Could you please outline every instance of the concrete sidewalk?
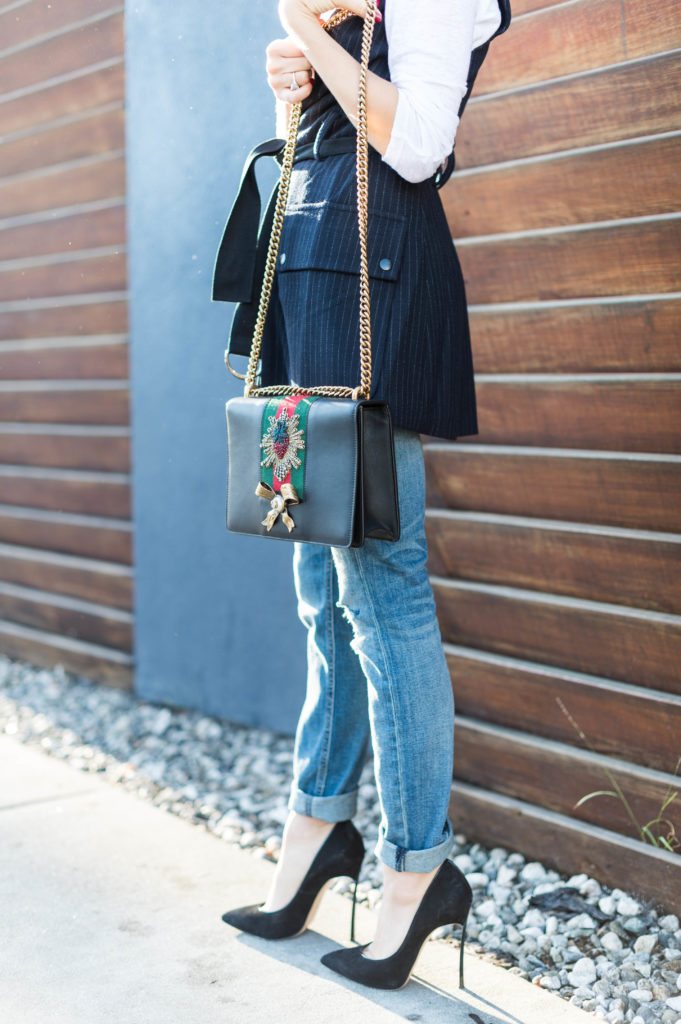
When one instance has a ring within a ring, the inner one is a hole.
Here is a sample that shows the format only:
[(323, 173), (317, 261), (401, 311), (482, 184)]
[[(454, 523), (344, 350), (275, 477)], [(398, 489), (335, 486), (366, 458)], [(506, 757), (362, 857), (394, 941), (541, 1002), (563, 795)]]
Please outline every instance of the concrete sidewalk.
[[(394, 1024), (404, 1020), (438, 1024), (582, 1024), (594, 1018), (549, 993), (474, 956), (466, 956), (466, 991), (456, 988), (458, 951), (454, 946), (434, 941), (425, 945), (410, 983), (400, 992), (380, 992), (342, 981), (318, 963), (323, 953), (348, 939), (350, 904), (346, 898), (327, 891), (310, 930), (296, 939), (271, 943), (238, 933), (219, 920), (225, 908), (263, 898), (273, 867), (96, 776), (82, 773), (37, 750), (0, 736), (0, 1016), (6, 1024), (276, 1024)], [(373, 914), (359, 907), (359, 939), (370, 939)]]

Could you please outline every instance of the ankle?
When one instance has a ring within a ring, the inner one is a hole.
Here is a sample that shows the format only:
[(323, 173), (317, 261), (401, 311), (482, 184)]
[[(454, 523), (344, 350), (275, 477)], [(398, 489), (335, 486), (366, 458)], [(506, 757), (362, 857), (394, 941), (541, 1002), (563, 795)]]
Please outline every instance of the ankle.
[(284, 827), (284, 840), (290, 840), (303, 843), (311, 842), (327, 835), (332, 831), (334, 824), (326, 821), (291, 811)]
[(437, 873), (438, 867), (429, 872), (416, 872), (396, 871), (384, 864), (383, 869), (383, 900), (397, 906), (408, 906), (421, 900), (426, 890)]

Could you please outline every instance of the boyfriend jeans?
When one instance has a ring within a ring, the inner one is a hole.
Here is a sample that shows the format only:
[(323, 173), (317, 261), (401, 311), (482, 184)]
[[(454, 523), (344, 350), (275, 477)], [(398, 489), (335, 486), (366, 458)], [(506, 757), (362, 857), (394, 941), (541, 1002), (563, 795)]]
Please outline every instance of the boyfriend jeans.
[(454, 843), (448, 807), (453, 770), (454, 700), (426, 565), (424, 458), (419, 433), (395, 429), (395, 449), (402, 537), (396, 543), (369, 538), (361, 548), (338, 548), (297, 542), (294, 546), (293, 565), (299, 617), (307, 629), (307, 692), (296, 731), (290, 809), (331, 823), (350, 818), (356, 813), (359, 780), (371, 738), (381, 817), (375, 856), (397, 871), (431, 872), (449, 855)]

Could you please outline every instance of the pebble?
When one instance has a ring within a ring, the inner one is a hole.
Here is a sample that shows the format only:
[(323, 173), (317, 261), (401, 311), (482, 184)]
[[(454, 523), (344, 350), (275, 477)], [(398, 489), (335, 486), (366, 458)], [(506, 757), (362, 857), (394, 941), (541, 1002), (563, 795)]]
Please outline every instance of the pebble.
[(634, 917), (626, 918), (623, 922), (624, 929), (633, 934), (639, 935), (646, 931), (646, 922), (640, 917), (636, 916)]
[(623, 943), (619, 936), (613, 931), (609, 930), (602, 935), (601, 940), (601, 944), (603, 948), (612, 953), (621, 951), (623, 948)]
[[(222, 841), (250, 849), (254, 856), (275, 861), (281, 850), (281, 830), (287, 816), (294, 739), (279, 733), (242, 726), (198, 712), (147, 703), (131, 693), (102, 686), (57, 666), (51, 671), (0, 655), (0, 731), (68, 763), (76, 770), (101, 773), (109, 784), (120, 786), (218, 836)], [(477, 953), (511, 965), (509, 969), (610, 1024), (681, 1024), (681, 930), (677, 914), (658, 912), (631, 894), (607, 887), (582, 872), (566, 878), (551, 868), (502, 847), (487, 849), (457, 832), (451, 857), (473, 888), (473, 904), (466, 937)], [(577, 889), (582, 899), (611, 918), (604, 926), (586, 910), (568, 917), (529, 906), (531, 897), (567, 885)], [(360, 776), (357, 823), (369, 851), (374, 846), (381, 817), (372, 765), (369, 760)], [(362, 867), (358, 896), (365, 905), (373, 908), (380, 899), (381, 870), (375, 858), (369, 854)], [(458, 943), (459, 929), (444, 925), (434, 936), (440, 941)], [(350, 898), (355, 884), (338, 878), (333, 889)]]
[(652, 953), (652, 952), (658, 943), (658, 935), (655, 933), (650, 933), (641, 935), (634, 941), (634, 952), (642, 952)]
[(489, 918), (492, 914), (496, 914), (496, 902), (492, 899), (488, 899), (477, 905), (475, 909), (477, 916), (484, 919)]
[(501, 864), (498, 869), (497, 874), (497, 884), (501, 886), (510, 886), (517, 876), (517, 871), (514, 867), (509, 867), (508, 864)]
[(635, 917), (639, 915), (641, 910), (641, 905), (634, 899), (627, 895), (623, 895), (619, 900), (617, 904), (617, 913), (622, 916), (629, 917)]
[(545, 919), (543, 913), (539, 910), (535, 908), (530, 908), (524, 915), (521, 922), (521, 926), (524, 928), (536, 927), (542, 929), (545, 923)]
[(629, 992), (629, 1000), (635, 1000), (641, 1003), (644, 1002), (651, 1002), (653, 997), (651, 991), (644, 989), (634, 989)]
[(538, 882), (544, 880), (546, 877), (546, 870), (542, 864), (538, 862), (530, 862), (523, 867), (520, 873), (522, 880), (526, 882)]
[(569, 976), (570, 983), (576, 988), (591, 985), (596, 979), (596, 968), (592, 959), (585, 957), (581, 957), (575, 964)]
[(483, 872), (477, 872), (473, 871), (465, 875), (467, 880), (472, 889), (479, 888), (486, 888), (489, 883), (489, 876)]
[(503, 906), (509, 902), (513, 894), (511, 888), (505, 885), (501, 885), (497, 883), (490, 883), (488, 891), (491, 896), (499, 906)]
[(567, 921), (566, 928), (566, 934), (570, 935), (582, 932), (590, 932), (594, 930), (596, 926), (594, 919), (586, 913), (582, 913), (571, 918)]

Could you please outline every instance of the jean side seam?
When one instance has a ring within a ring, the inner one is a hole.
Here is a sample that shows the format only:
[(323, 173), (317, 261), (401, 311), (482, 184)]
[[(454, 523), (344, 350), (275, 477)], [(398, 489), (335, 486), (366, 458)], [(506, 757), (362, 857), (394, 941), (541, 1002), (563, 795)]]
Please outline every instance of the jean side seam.
[(396, 712), (392, 676), (370, 589), (366, 578), (359, 551), (352, 551), (355, 558), (375, 627), (377, 640), (380, 647), (386, 671), (394, 729), (395, 752), (397, 765), (397, 776), (400, 808), (402, 813), (405, 842), (408, 849), (409, 846), (408, 819), (404, 804), (404, 794), (402, 764), (400, 752), (401, 741), (400, 741), (398, 716)]
[(333, 560), (329, 548), (325, 552), (326, 639), (327, 645), (326, 657), (327, 667), (327, 690), (324, 709), (325, 719), (321, 753), (317, 771), (317, 779), (315, 789), (315, 796), (323, 796), (327, 780), (333, 729), (333, 718), (335, 706), (335, 634), (332, 607), (334, 570)]

